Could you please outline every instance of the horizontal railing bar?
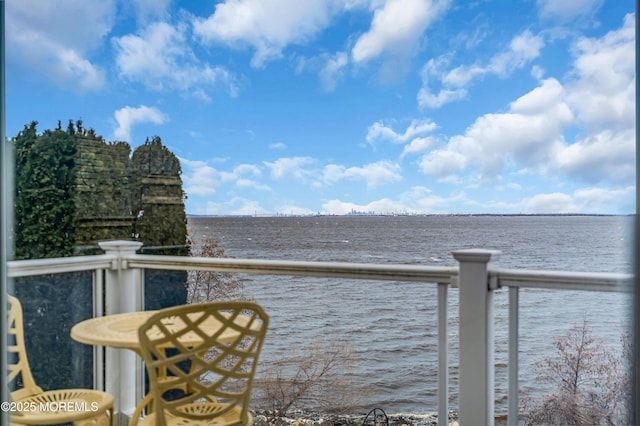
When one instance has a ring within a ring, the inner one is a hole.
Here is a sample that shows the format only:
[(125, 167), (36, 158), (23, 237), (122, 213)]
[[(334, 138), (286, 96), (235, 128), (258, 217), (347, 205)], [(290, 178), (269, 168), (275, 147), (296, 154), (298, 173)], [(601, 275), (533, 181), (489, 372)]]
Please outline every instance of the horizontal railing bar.
[[(348, 278), (370, 280), (390, 280), (428, 282), (448, 284), (456, 288), (458, 283), (458, 267), (437, 267), (418, 265), (376, 264), (337, 262), (317, 262), (224, 258), (205, 258), (182, 256), (141, 255), (137, 254), (126, 259), (127, 267), (169, 270), (202, 270), (259, 274)], [(490, 284), (491, 288), (510, 287), (573, 290), (619, 292), (633, 292), (634, 278), (632, 274), (593, 272), (548, 271), (504, 269), (499, 268), (490, 271)], [(71, 257), (12, 261), (8, 261), (8, 277), (21, 277), (115, 268), (116, 257), (110, 255), (72, 256)]]
[(144, 268), (170, 270), (201, 270), (257, 274), (303, 276), (329, 277), (371, 280), (387, 280), (428, 282), (446, 284), (451, 283), (453, 276), (457, 276), (458, 270), (454, 267), (433, 267), (413, 265), (387, 265), (360, 263), (267, 260), (225, 258), (206, 258), (175, 256), (136, 255), (126, 258), (128, 268)]
[(492, 288), (509, 287), (572, 290), (613, 292), (632, 292), (634, 288), (634, 278), (632, 274), (598, 272), (540, 271), (529, 270), (495, 269), (490, 272), (490, 284)]
[(22, 277), (42, 275), (87, 271), (112, 268), (117, 259), (111, 255), (104, 254), (102, 255), (78, 256), (59, 258), (54, 258), (11, 261), (7, 262), (9, 277)]

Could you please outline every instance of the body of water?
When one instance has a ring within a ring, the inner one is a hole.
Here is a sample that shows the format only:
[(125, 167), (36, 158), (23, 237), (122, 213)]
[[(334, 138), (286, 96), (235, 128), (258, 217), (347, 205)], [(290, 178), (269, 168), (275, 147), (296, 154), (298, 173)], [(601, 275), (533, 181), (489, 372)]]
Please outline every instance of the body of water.
[[(507, 268), (583, 271), (632, 272), (633, 218), (616, 216), (322, 216), (250, 218), (224, 217), (189, 217), (189, 227), (193, 239), (215, 238), (228, 256), (236, 258), (360, 262), (382, 264), (413, 264), (439, 266), (456, 266), (451, 252), (458, 249), (483, 248), (502, 251), (496, 266)], [(272, 319), (261, 362), (264, 368), (276, 360), (292, 358), (311, 351), (320, 352), (338, 343), (352, 351), (351, 362), (342, 373), (347, 392), (363, 409), (380, 407), (389, 413), (400, 412), (422, 413), (436, 411), (437, 404), (437, 290), (434, 284), (276, 276), (246, 275), (244, 294), (263, 305)], [(553, 353), (553, 339), (587, 320), (595, 335), (613, 347), (617, 346), (621, 335), (630, 325), (630, 295), (571, 291), (522, 290), (520, 292), (520, 367), (521, 389), (534, 397), (548, 391), (534, 379), (541, 374), (536, 364)], [(498, 412), (506, 412), (507, 308), (507, 291), (499, 290), (496, 295), (496, 392)], [(457, 289), (451, 289), (449, 295), (451, 379), (451, 409), (457, 408), (457, 352), (458, 316)]]

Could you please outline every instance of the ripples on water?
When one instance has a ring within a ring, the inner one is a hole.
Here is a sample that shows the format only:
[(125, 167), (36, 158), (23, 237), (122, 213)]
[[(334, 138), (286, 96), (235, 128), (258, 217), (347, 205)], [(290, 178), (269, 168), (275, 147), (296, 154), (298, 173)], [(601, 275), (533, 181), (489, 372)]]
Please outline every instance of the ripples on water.
[[(227, 256), (247, 258), (456, 266), (450, 252), (460, 249), (481, 248), (502, 250), (498, 267), (554, 270), (631, 272), (632, 217), (554, 216), (505, 216), (329, 217), (276, 218), (189, 217), (189, 226), (195, 240), (211, 236), (219, 241)], [(254, 275), (246, 277), (245, 289), (247, 296), (261, 303), (270, 314), (271, 324), (262, 359), (263, 364), (333, 341), (344, 341), (354, 352), (354, 362), (346, 378), (367, 397), (363, 407), (382, 407), (388, 412), (432, 412), (437, 408), (437, 307), (436, 286), (432, 284)], [(533, 379), (536, 375), (535, 363), (553, 352), (553, 336), (558, 336), (587, 318), (595, 334), (614, 346), (629, 323), (628, 295), (525, 289), (520, 296), (520, 387), (534, 395), (544, 392)], [(497, 412), (506, 411), (507, 317), (507, 292), (501, 289), (496, 295), (496, 384)], [(457, 407), (457, 289), (451, 289), (449, 295), (451, 408)]]

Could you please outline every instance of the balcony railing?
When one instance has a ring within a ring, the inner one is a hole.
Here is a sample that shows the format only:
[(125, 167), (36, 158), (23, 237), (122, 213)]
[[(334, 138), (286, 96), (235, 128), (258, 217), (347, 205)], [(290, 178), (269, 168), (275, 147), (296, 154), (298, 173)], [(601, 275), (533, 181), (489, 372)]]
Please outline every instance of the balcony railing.
[[(142, 255), (136, 253), (141, 243), (122, 241), (112, 241), (99, 244), (106, 255), (8, 262), (9, 277), (21, 277), (81, 271), (93, 271), (94, 316), (143, 310), (144, 270), (218, 271), (253, 274), (326, 277), (365, 280), (404, 281), (420, 282), (438, 287), (438, 420), (440, 425), (447, 425), (449, 406), (449, 382), (448, 323), (447, 312), (449, 287), (459, 287), (459, 423), (493, 425), (495, 416), (493, 292), (502, 286), (509, 289), (508, 424), (518, 424), (518, 338), (519, 288), (534, 288), (616, 292), (632, 292), (634, 280), (630, 274), (511, 270), (495, 268), (494, 264), (499, 252), (488, 250), (464, 250), (453, 252), (459, 267), (433, 267), (413, 265), (389, 265), (329, 262), (312, 262)], [(107, 348), (104, 352), (95, 350), (94, 369), (94, 386), (114, 394), (119, 423), (124, 425), (143, 395), (143, 381), (141, 361), (133, 352)]]

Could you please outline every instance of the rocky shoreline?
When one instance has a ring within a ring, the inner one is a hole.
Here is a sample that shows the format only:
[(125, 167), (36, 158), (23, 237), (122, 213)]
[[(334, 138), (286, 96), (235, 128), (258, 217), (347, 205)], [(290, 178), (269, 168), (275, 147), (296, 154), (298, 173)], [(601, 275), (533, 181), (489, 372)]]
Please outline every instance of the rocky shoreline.
[[(375, 423), (371, 415), (367, 419), (367, 414), (361, 414), (341, 415), (321, 413), (314, 413), (298, 411), (289, 412), (286, 416), (282, 416), (266, 411), (254, 413), (254, 426), (332, 426), (381, 425), (387, 423)], [(436, 413), (429, 414), (387, 414), (389, 426), (436, 426), (438, 417)], [(448, 421), (449, 425), (457, 425), (456, 421), (458, 416), (458, 412), (450, 412)]]

